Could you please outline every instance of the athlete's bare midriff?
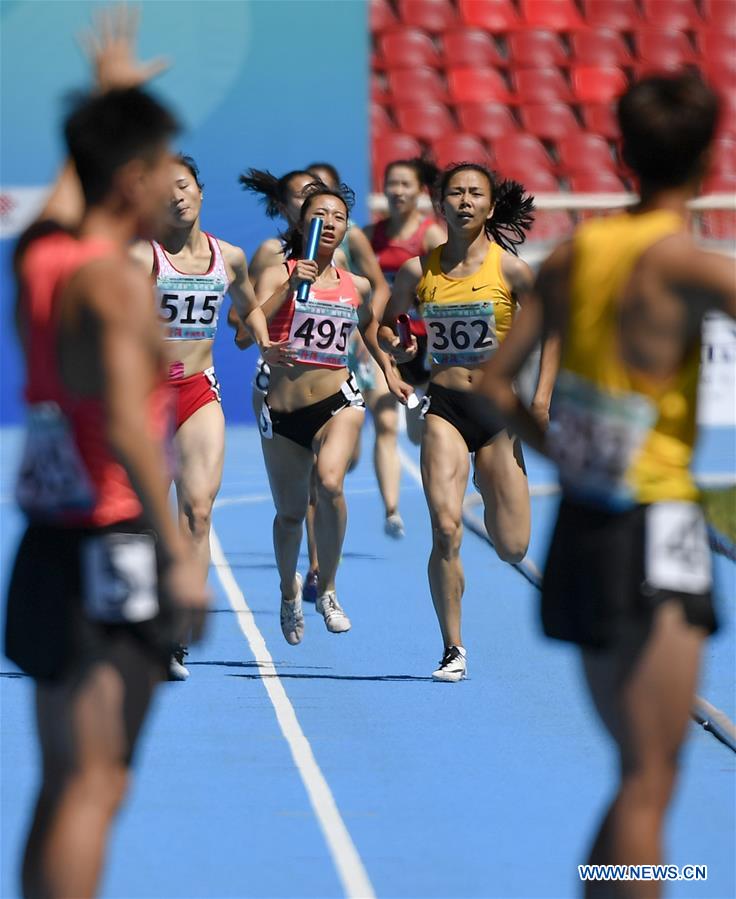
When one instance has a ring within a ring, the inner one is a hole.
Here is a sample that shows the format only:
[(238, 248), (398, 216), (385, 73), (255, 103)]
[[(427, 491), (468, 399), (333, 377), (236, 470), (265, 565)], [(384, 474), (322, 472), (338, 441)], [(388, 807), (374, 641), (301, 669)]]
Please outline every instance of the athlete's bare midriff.
[(347, 368), (334, 369), (298, 364), (292, 368), (272, 367), (268, 393), (266, 398), (270, 407), (276, 411), (291, 412), (321, 401), (338, 392), (348, 376)]
[(442, 365), (432, 364), (430, 383), (435, 383), (445, 388), (464, 392), (473, 390), (482, 380), (483, 372), (480, 367), (469, 368), (462, 366)]
[(164, 345), (164, 354), (168, 367), (177, 362), (183, 364), (184, 369), (180, 377), (188, 377), (211, 367), (213, 363), (212, 340), (165, 340)]

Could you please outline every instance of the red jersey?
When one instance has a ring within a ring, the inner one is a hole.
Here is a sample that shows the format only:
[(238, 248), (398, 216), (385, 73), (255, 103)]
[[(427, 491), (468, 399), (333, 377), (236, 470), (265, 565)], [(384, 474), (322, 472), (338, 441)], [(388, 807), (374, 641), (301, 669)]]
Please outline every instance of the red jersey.
[[(427, 231), (435, 222), (432, 217), (427, 217), (422, 221), (417, 229), (409, 238), (402, 240), (388, 237), (387, 228), (390, 219), (382, 219), (375, 224), (373, 229), (371, 243), (379, 263), (386, 279), (391, 287), (400, 267), (407, 261), (424, 253), (424, 237)], [(410, 331), (416, 336), (426, 336), (426, 327), (415, 309), (411, 309), (410, 314)]]
[[(20, 299), (19, 311), (26, 337), (26, 357), (27, 379), (25, 394), (30, 413), (25, 455), (18, 481), (18, 500), (29, 516), (69, 527), (101, 527), (141, 517), (142, 507), (123, 467), (116, 459), (106, 437), (106, 414), (101, 399), (77, 396), (65, 387), (60, 375), (58, 354), (59, 302), (65, 288), (74, 274), (87, 263), (120, 252), (112, 242), (90, 238), (78, 240), (62, 230), (31, 241), (22, 257), (19, 269)], [(151, 422), (157, 436), (164, 436), (168, 398), (163, 384), (151, 395)]]
[[(288, 338), (290, 348), (296, 350), (296, 362), (318, 367), (335, 369), (348, 367), (348, 347), (352, 333), (358, 324), (358, 310), (361, 304), (361, 298), (350, 273), (335, 267), (339, 280), (336, 286), (328, 288), (311, 286), (308, 301), (299, 303), (295, 292), (285, 301), (269, 324), (269, 336), (271, 341), (278, 342)], [(296, 260), (289, 260), (286, 264), (289, 278), (296, 265)]]

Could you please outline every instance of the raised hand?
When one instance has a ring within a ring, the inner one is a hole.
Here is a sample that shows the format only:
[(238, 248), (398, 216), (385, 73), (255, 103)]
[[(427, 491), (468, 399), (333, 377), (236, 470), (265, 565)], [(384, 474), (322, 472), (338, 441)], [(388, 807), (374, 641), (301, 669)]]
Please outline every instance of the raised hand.
[(168, 63), (161, 58), (145, 63), (136, 59), (135, 44), (139, 18), (138, 10), (121, 5), (105, 9), (95, 15), (93, 27), (79, 35), (79, 42), (94, 71), (96, 84), (100, 92), (142, 86), (168, 67)]

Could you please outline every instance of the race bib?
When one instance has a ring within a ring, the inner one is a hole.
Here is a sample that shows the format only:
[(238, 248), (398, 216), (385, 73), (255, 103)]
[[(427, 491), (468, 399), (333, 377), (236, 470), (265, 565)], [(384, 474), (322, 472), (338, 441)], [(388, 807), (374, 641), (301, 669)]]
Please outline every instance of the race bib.
[(213, 281), (204, 288), (200, 279), (191, 279), (184, 276), (179, 279), (167, 278), (163, 289), (158, 290), (159, 316), (166, 326), (165, 340), (193, 340), (214, 339), (217, 327), (220, 309), (227, 286), (223, 281)]
[(712, 584), (711, 556), (706, 526), (702, 510), (695, 502), (660, 502), (647, 507), (646, 529), (645, 576), (648, 585), (653, 588), (693, 594), (707, 593)]
[(296, 358), (298, 362), (322, 364), (337, 368), (348, 366), (348, 346), (351, 335), (358, 323), (358, 315), (354, 305), (347, 303), (309, 301), (303, 304), (295, 300), (295, 310), (289, 337), (290, 348), (296, 351)]
[(25, 443), (16, 485), (16, 499), (21, 509), (30, 517), (54, 519), (68, 512), (81, 511), (91, 508), (94, 502), (94, 490), (70, 429), (69, 423), (56, 403), (41, 403), (30, 408), (28, 416)]
[(151, 619), (159, 612), (157, 564), (154, 538), (148, 534), (109, 533), (88, 538), (82, 545), (83, 602), (86, 614), (93, 620), (111, 624), (144, 622)]
[(601, 390), (585, 379), (564, 370), (559, 374), (555, 389), (547, 440), (551, 456), (559, 467), (561, 483), (566, 491), (600, 501), (612, 506), (627, 506), (635, 501), (626, 479), (626, 474), (656, 420), (656, 407), (647, 397), (633, 393), (614, 394)]
[(463, 304), (434, 304), (430, 303), (422, 305), (422, 315), (427, 326), (428, 352), (434, 364), (470, 366), (479, 364), (489, 359), (498, 344), (493, 303), (488, 301)]

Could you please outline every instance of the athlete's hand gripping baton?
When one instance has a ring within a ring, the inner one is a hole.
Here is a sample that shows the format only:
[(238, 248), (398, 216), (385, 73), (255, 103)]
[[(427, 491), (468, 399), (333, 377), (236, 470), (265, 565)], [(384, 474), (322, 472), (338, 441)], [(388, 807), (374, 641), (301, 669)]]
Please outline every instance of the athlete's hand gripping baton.
[[(321, 236), (323, 225), (323, 219), (316, 215), (311, 221), (307, 244), (306, 259), (312, 261), (316, 260), (318, 247)], [(297, 292), (297, 300), (302, 303), (306, 302), (309, 298), (310, 284), (306, 281), (302, 281), (299, 286)]]

